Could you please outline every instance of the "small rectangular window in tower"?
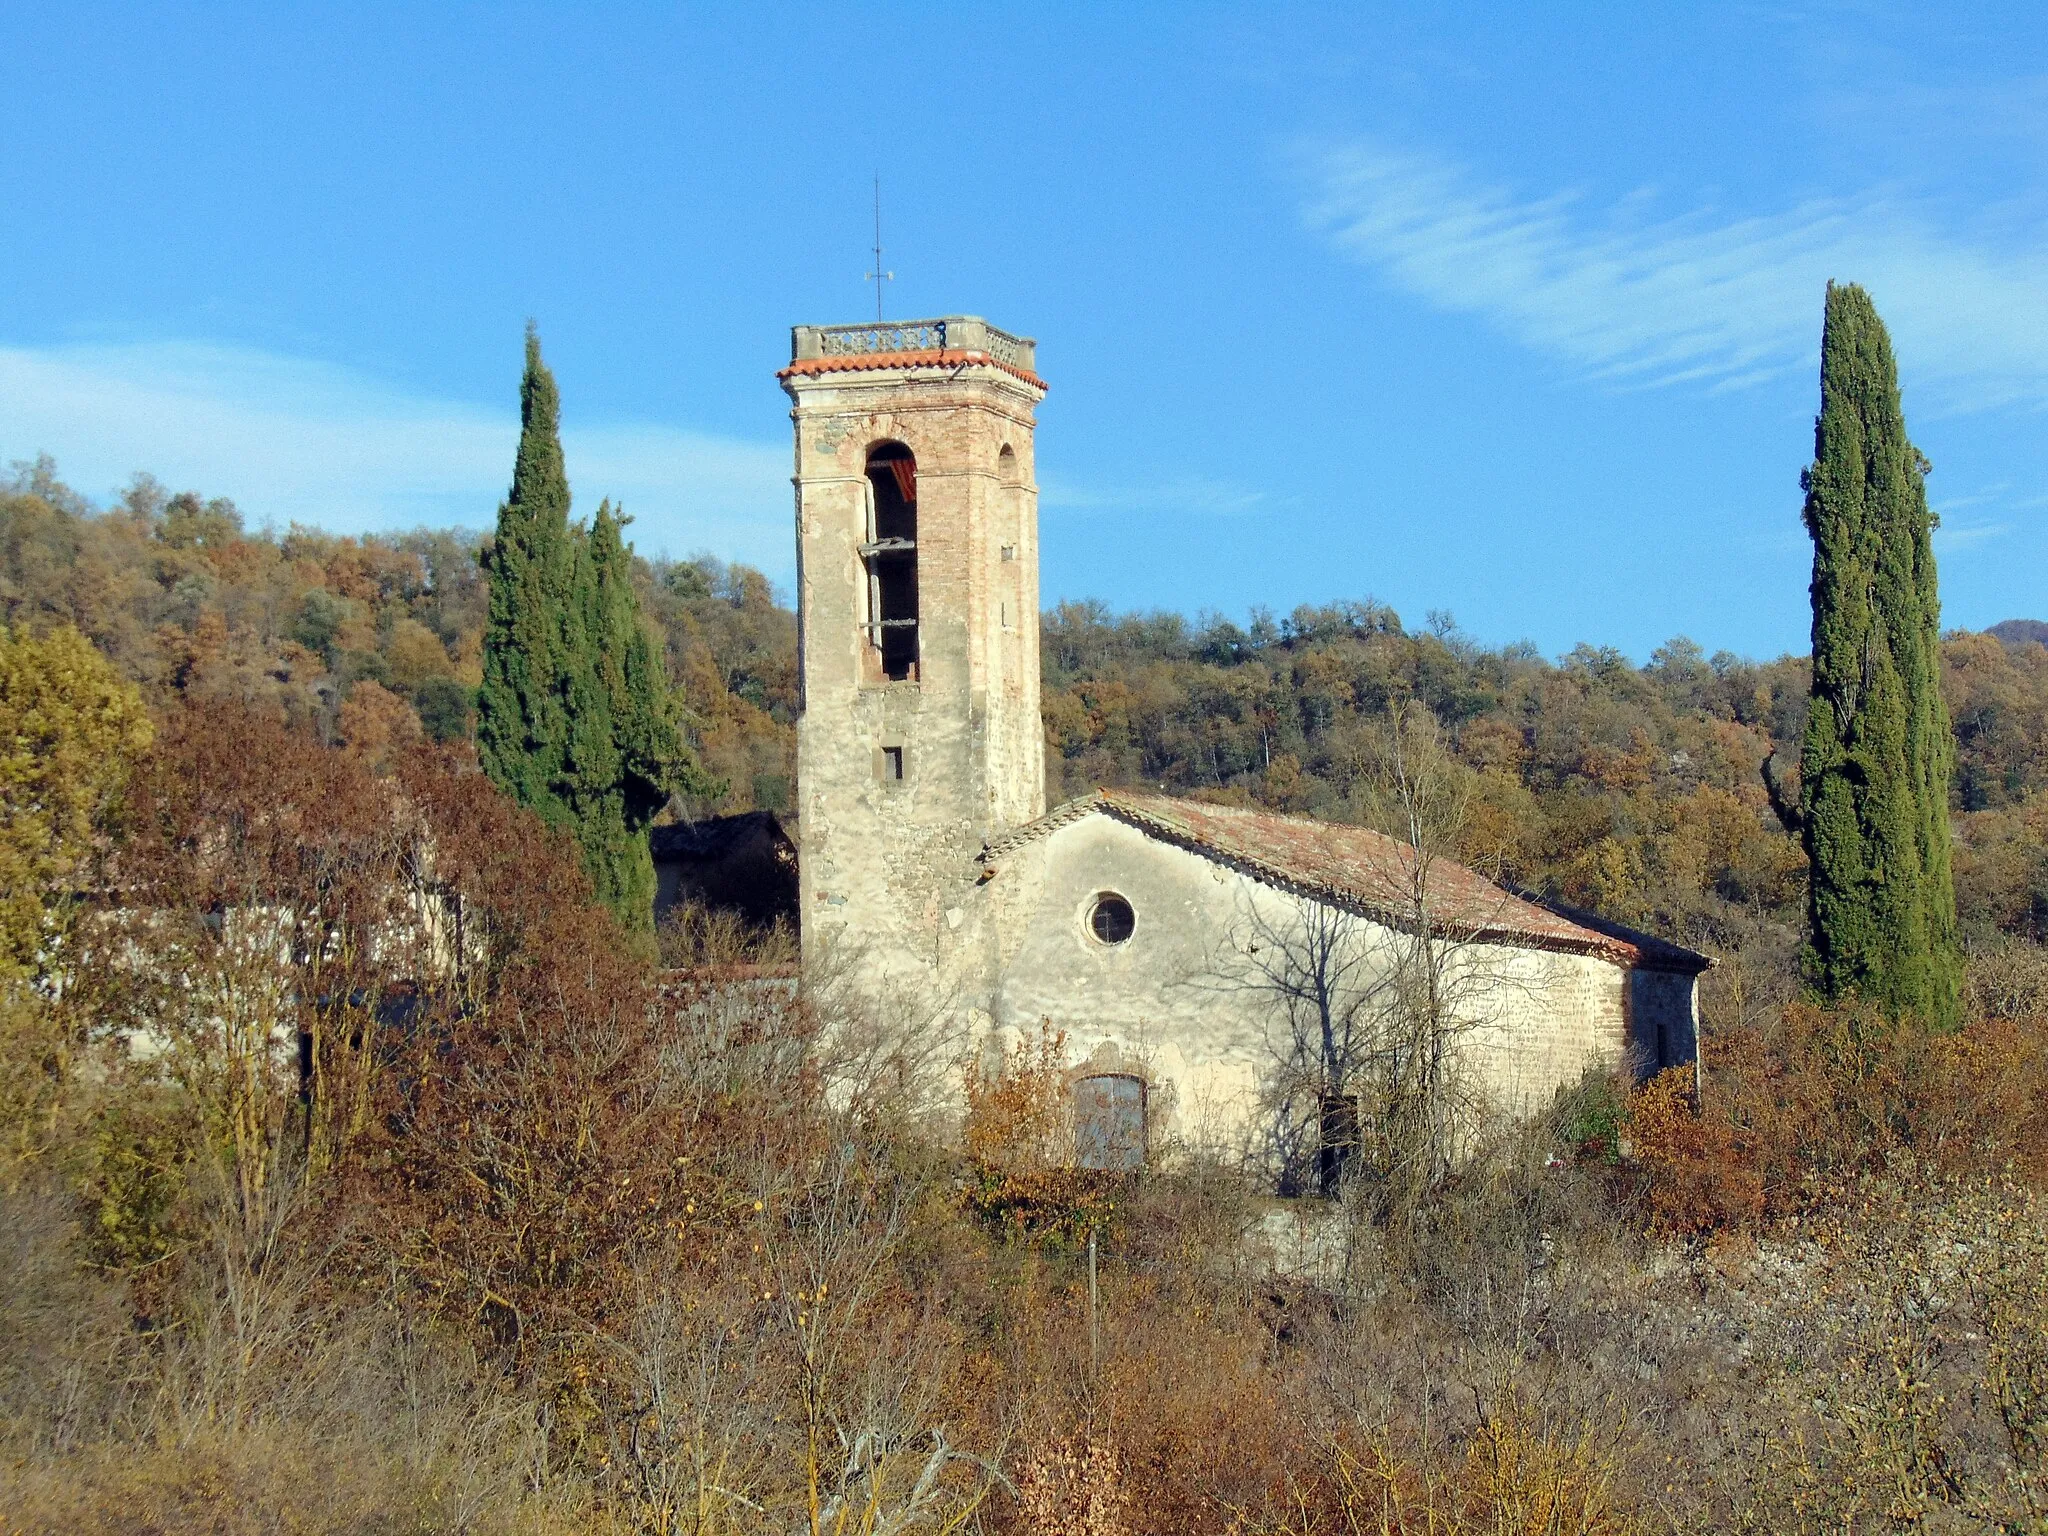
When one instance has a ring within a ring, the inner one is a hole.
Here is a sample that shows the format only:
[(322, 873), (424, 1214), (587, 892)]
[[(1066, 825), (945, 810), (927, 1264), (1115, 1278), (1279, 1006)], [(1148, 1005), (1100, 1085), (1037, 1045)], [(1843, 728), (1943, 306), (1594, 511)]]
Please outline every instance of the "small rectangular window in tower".
[(880, 753), (880, 777), (886, 782), (901, 782), (904, 777), (904, 748), (898, 745), (882, 747)]
[(1017, 546), (1013, 544), (1003, 544), (1001, 548), (1001, 561), (1006, 562), (1013, 562), (1017, 557)]

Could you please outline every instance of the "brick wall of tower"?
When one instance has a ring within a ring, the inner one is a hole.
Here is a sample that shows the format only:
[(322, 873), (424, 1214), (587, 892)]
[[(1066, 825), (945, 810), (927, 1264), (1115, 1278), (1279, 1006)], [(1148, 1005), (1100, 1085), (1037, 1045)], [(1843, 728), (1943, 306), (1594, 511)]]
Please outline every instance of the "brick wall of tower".
[[(786, 377), (794, 423), (803, 712), (798, 727), (803, 945), (807, 964), (847, 964), (906, 988), (933, 1006), (972, 1005), (988, 986), (984, 963), (960, 934), (960, 900), (973, 883), (982, 841), (1043, 812), (1043, 736), (1039, 713), (1036, 498), (1031, 436), (1040, 389), (994, 366), (947, 364)], [(868, 449), (885, 440), (903, 443), (916, 457), (920, 674), (912, 681), (883, 681), (865, 658), (864, 480)], [(903, 751), (904, 777), (899, 783), (879, 775), (879, 751), (891, 745)]]

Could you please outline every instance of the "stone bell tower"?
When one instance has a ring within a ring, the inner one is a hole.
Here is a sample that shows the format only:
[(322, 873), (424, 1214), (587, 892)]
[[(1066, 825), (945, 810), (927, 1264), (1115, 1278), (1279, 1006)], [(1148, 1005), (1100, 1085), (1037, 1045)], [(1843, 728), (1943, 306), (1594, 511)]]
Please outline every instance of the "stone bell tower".
[(915, 322), (793, 329), (793, 361), (778, 375), (793, 403), (802, 705), (798, 734), (802, 946), (807, 968), (832, 950), (863, 970), (923, 989), (974, 986), (958, 900), (975, 884), (983, 842), (1044, 812), (1044, 752), (1040, 705), (1034, 413), (1047, 388), (1034, 372), (1035, 345), (969, 316)]

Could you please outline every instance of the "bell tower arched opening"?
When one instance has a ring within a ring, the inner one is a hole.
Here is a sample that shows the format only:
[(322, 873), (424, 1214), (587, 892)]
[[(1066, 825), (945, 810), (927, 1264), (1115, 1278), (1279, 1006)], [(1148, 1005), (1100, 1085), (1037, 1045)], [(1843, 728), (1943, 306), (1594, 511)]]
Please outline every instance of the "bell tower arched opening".
[(866, 637), (870, 671), (889, 681), (917, 680), (919, 672), (917, 517), (917, 470), (913, 452), (898, 441), (873, 445), (867, 454), (866, 537), (860, 548), (866, 575)]
[(989, 840), (1043, 813), (1045, 737), (1037, 671), (1035, 413), (1046, 392), (1031, 339), (1007, 334), (978, 317), (952, 316), (912, 322), (793, 328), (791, 362), (779, 375), (792, 403), (802, 714), (797, 722), (804, 965), (836, 952), (856, 974), (908, 980), (984, 1012), (992, 931), (966, 920), (968, 899), (987, 871), (980, 857)]

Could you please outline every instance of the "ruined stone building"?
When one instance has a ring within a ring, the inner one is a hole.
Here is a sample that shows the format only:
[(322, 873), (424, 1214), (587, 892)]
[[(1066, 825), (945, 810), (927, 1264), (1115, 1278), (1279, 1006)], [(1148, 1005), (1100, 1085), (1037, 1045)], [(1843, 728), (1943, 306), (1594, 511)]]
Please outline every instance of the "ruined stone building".
[(1534, 1105), (1603, 1062), (1648, 1071), (1694, 1059), (1699, 955), (1589, 916), (1543, 905), (1370, 831), (1220, 805), (1108, 789), (1047, 811), (1041, 715), (1035, 410), (1046, 395), (1032, 343), (968, 316), (901, 324), (795, 329), (792, 361), (779, 375), (793, 405), (802, 695), (799, 749), (801, 934), (805, 967), (838, 967), (891, 1010), (927, 1010), (957, 1032), (963, 1057), (1050, 1027), (1065, 1034), (1083, 1161), (1121, 1163), (1195, 1147), (1283, 1165), (1345, 1116), (1344, 1080), (1400, 1013), (1420, 954), (1455, 1018), (1454, 1047), (1473, 1095), (1504, 1110)]
[(754, 811), (652, 828), (649, 840), (656, 878), (654, 909), (658, 920), (679, 904), (690, 903), (731, 912), (758, 929), (797, 915), (797, 857), (794, 845), (772, 811)]

